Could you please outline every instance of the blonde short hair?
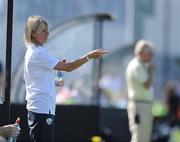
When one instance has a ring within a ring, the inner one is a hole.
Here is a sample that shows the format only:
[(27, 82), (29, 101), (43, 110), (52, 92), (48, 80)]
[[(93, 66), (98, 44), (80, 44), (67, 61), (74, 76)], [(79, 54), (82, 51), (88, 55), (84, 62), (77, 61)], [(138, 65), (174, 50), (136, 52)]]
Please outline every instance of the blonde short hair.
[(152, 52), (153, 53), (154, 48), (153, 50), (154, 46), (153, 43), (147, 40), (143, 39), (142, 39), (138, 41), (135, 46), (134, 53), (137, 57), (140, 53), (145, 52)]
[(25, 26), (24, 41), (25, 46), (27, 47), (27, 45), (31, 43), (35, 43), (35, 41), (33, 37), (32, 36), (32, 32), (36, 32), (36, 33), (40, 32), (47, 26), (48, 26), (47, 22), (43, 17), (39, 16), (30, 16), (27, 21), (26, 25)]

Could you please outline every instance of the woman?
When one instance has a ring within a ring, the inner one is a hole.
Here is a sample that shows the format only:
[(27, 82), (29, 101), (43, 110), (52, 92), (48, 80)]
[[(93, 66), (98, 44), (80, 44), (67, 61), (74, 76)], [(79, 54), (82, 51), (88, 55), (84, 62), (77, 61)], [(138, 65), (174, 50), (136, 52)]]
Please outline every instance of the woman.
[(98, 49), (90, 52), (76, 60), (69, 62), (60, 61), (49, 54), (45, 45), (47, 41), (49, 33), (48, 30), (48, 23), (43, 17), (39, 16), (30, 16), (27, 21), (25, 28), (24, 41), (27, 48), (25, 59), (24, 72), (26, 91), (26, 99), (27, 103), (26, 107), (28, 111), (28, 123), (30, 131), (31, 140), (35, 142), (40, 141), (46, 141), (50, 142), (53, 141), (53, 132), (54, 128), (53, 128), (55, 112), (55, 98), (56, 94), (55, 89), (54, 70), (59, 70), (69, 72), (74, 70), (86, 63), (91, 59), (99, 58), (103, 55), (108, 53), (102, 49)]

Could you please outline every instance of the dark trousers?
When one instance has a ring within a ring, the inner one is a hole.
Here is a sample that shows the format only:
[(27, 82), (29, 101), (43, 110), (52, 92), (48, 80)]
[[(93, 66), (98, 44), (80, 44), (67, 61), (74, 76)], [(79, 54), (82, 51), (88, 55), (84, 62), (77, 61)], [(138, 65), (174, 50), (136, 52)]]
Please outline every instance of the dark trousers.
[(54, 142), (54, 115), (50, 114), (41, 114), (28, 111), (28, 124), (30, 133), (31, 141), (34, 142)]

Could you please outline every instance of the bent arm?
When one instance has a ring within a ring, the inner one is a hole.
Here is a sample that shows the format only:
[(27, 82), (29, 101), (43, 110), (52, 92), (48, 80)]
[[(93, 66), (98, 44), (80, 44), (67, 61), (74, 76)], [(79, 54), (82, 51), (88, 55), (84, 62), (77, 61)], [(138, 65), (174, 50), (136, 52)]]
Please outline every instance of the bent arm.
[(152, 85), (153, 83), (153, 79), (154, 69), (154, 65), (153, 64), (149, 64), (149, 67), (147, 68), (149, 76), (148, 77), (147, 81), (145, 83), (144, 81), (144, 86), (149, 89)]
[(148, 78), (146, 82), (144, 82), (144, 86), (148, 89), (150, 88), (153, 83), (153, 75), (154, 74), (150, 73)]

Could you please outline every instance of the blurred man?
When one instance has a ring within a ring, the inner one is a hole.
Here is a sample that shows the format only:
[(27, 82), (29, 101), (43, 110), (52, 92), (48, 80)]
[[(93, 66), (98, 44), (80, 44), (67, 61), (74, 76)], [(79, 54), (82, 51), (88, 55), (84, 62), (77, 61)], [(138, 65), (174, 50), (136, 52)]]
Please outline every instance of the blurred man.
[(126, 72), (127, 76), (128, 98), (128, 109), (127, 107), (128, 112), (129, 124), (131, 135), (131, 142), (150, 142), (153, 122), (152, 113), (152, 108), (153, 94), (151, 88), (153, 81), (153, 75), (154, 67), (151, 61), (153, 57), (153, 47), (152, 43), (146, 40), (139, 40), (136, 45), (134, 52), (135, 56), (129, 63), (127, 67), (127, 71)]

